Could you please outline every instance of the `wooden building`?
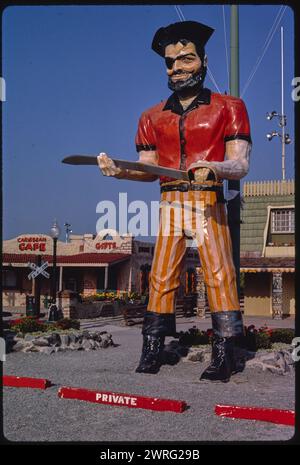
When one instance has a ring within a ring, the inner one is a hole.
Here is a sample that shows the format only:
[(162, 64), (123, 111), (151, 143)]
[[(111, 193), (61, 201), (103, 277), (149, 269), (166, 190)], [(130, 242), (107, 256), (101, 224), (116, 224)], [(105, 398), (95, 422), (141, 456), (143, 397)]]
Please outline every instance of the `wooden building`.
[[(149, 285), (149, 277), (154, 249), (154, 243), (140, 241), (129, 235), (120, 236), (113, 231), (113, 236), (106, 233), (104, 235), (98, 234), (70, 235), (69, 243), (57, 241), (57, 291), (70, 290), (83, 295), (94, 294), (103, 290), (121, 290), (143, 294), (147, 293)], [(36, 263), (40, 255), (42, 262), (48, 262), (48, 266), (45, 271), (51, 274), (49, 278), (39, 277), (41, 285), (41, 308), (51, 293), (51, 284), (53, 264), (53, 240), (50, 236), (42, 234), (24, 234), (3, 242), (2, 292), (3, 308), (12, 311), (25, 311), (26, 305), (26, 296), (33, 295), (35, 291), (35, 279), (28, 279), (31, 270), (29, 263)], [(191, 291), (194, 284), (193, 275), (199, 263), (198, 255), (196, 250), (188, 248), (181, 278), (180, 294)]]
[(241, 215), (241, 263), (242, 283), (244, 287), (244, 315), (260, 315), (271, 316), (279, 318), (295, 314), (295, 285), (294, 281), (295, 273), (295, 193), (294, 179), (285, 181), (272, 181), (250, 182), (245, 183), (243, 187), (243, 207)]

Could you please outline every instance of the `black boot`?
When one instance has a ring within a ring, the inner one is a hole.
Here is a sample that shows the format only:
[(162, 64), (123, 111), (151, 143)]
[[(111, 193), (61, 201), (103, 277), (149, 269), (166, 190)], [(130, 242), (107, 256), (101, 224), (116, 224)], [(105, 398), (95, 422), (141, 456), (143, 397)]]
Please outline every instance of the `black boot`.
[(212, 313), (213, 336), (212, 345), (212, 358), (210, 366), (202, 373), (200, 380), (205, 380), (227, 382), (229, 381), (231, 374), (238, 372), (237, 365), (235, 358), (234, 348), (237, 337), (243, 336), (244, 331), (243, 326), (241, 311), (224, 311), (220, 312)]
[(221, 338), (214, 335), (212, 345), (212, 358), (210, 366), (201, 374), (200, 380), (220, 381), (224, 382), (228, 382), (230, 378), (233, 368), (232, 362), (233, 352), (233, 338)]
[(160, 368), (162, 361), (161, 357), (164, 346), (164, 341), (165, 337), (149, 335), (143, 335), (143, 344), (142, 353), (139, 364), (136, 370), (137, 373), (150, 373), (154, 374), (158, 372)]
[(137, 373), (157, 373), (163, 362), (162, 354), (164, 346), (165, 336), (172, 336), (176, 333), (175, 314), (161, 314), (147, 310), (144, 318), (142, 334), (143, 334), (143, 344), (142, 353), (139, 364), (136, 370)]

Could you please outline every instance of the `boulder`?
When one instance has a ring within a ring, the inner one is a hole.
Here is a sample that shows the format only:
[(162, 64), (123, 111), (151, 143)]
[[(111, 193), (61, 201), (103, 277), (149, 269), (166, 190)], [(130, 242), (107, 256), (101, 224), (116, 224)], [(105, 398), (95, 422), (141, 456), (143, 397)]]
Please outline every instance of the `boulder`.
[(49, 342), (46, 338), (42, 337), (39, 337), (37, 338), (32, 341), (35, 346), (45, 347), (49, 346)]
[(13, 351), (18, 352), (22, 350), (26, 347), (25, 342), (26, 341), (21, 342), (23, 341), (17, 341), (16, 344), (13, 345), (12, 348)]
[(55, 353), (56, 349), (55, 347), (51, 346), (49, 347), (40, 347), (39, 351), (42, 353), (46, 354), (47, 355), (52, 355), (50, 354)]
[(105, 348), (111, 345), (113, 345), (112, 336), (110, 334), (106, 333), (104, 334), (102, 333), (100, 344), (101, 349), (102, 348)]
[(88, 340), (89, 339), (84, 339), (82, 343), (82, 348), (85, 350), (91, 350), (92, 348), (92, 341)]
[(67, 347), (70, 341), (69, 335), (67, 334), (61, 334), (60, 336), (61, 346), (65, 347), (66, 345)]

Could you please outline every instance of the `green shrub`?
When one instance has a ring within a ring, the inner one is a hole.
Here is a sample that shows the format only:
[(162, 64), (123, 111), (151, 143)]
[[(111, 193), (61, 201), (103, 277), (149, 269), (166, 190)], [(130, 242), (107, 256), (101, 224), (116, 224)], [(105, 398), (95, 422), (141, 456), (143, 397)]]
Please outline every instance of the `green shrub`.
[(273, 329), (271, 335), (271, 342), (273, 343), (280, 342), (290, 344), (295, 336), (294, 330), (290, 328), (283, 328), (279, 329)]
[(256, 350), (261, 349), (270, 349), (272, 345), (271, 338), (269, 334), (264, 332), (257, 332), (255, 335), (255, 346)]
[(189, 346), (198, 345), (206, 345), (210, 343), (210, 333), (206, 331), (202, 331), (197, 328), (195, 326), (191, 328), (186, 332), (181, 332), (179, 338), (179, 343), (183, 345)]

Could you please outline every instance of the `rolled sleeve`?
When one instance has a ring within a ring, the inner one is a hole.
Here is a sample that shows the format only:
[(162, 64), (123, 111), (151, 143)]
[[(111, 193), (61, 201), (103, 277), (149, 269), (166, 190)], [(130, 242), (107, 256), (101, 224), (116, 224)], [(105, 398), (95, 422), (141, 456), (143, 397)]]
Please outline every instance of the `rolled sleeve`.
[(240, 139), (252, 143), (251, 139), (249, 118), (246, 107), (244, 103), (241, 99), (235, 98), (230, 98), (227, 103), (227, 121), (225, 127), (224, 142), (227, 142), (231, 140)]
[(156, 139), (154, 130), (149, 116), (147, 113), (143, 113), (140, 118), (139, 121), (137, 133), (135, 139), (136, 148), (137, 152), (144, 151), (152, 151), (156, 150)]

